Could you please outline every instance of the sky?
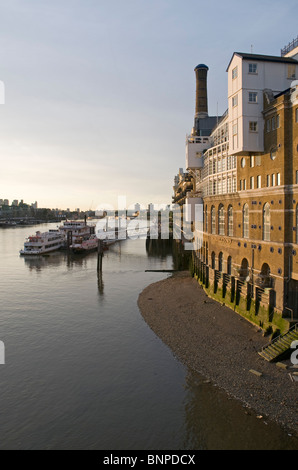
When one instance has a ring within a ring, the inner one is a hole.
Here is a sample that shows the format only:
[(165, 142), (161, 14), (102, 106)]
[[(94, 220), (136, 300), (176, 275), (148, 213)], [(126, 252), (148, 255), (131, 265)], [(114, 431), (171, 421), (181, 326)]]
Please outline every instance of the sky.
[(0, 198), (23, 200), (28, 203), (38, 201), (38, 207), (95, 209), (108, 203), (117, 208), (118, 196), (126, 197), (127, 204), (170, 204), (173, 191), (173, 179), (180, 167), (185, 168), (185, 136), (191, 132), (195, 108), (195, 80), (194, 67), (200, 63), (208, 64), (208, 106), (210, 115), (220, 115), (227, 109), (227, 66), (234, 51), (274, 55), (280, 55), (280, 49), (298, 36), (296, 0), (274, 1), (252, 0), (248, 2), (231, 1), (169, 0), (0, 0), (0, 80), (5, 86), (5, 104), (0, 104)]

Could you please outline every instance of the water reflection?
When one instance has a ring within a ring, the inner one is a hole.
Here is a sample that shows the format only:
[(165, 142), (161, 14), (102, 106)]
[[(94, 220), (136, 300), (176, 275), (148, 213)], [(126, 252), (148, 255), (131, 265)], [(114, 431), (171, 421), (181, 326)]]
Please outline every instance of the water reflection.
[(57, 267), (61, 265), (66, 261), (67, 257), (66, 253), (58, 252), (45, 255), (33, 255), (35, 256), (26, 255), (22, 256), (26, 267), (31, 271), (35, 270), (36, 272), (40, 272), (44, 269), (50, 267)]
[(104, 286), (102, 270), (100, 271), (99, 272), (98, 270), (97, 275), (98, 291), (101, 297), (102, 296), (104, 295)]
[(192, 370), (188, 369), (186, 376), (185, 393), (185, 440), (183, 445), (184, 449), (213, 450), (258, 450), (283, 449), (298, 449), (298, 440), (294, 437), (289, 438), (285, 432), (275, 423), (265, 420), (258, 420), (255, 413), (243, 407), (240, 402), (227, 396), (225, 392), (216, 387)]
[(173, 240), (172, 238), (163, 240), (164, 239), (154, 239), (146, 238), (146, 248), (147, 256), (150, 257), (162, 259), (166, 258), (170, 256), (173, 260), (173, 269), (178, 270), (188, 270), (191, 257), (191, 252), (185, 251), (182, 244), (179, 240)]
[[(31, 271), (35, 270), (36, 272), (40, 272), (44, 269), (54, 267), (58, 267), (65, 264), (69, 270), (71, 270), (76, 267), (86, 268), (88, 262), (87, 255), (83, 254), (72, 254), (65, 251), (58, 251), (51, 253), (47, 254), (30, 256), (31, 255), (25, 256), (27, 255), (22, 256), (26, 267)], [(88, 258), (96, 256), (96, 253), (88, 253)]]

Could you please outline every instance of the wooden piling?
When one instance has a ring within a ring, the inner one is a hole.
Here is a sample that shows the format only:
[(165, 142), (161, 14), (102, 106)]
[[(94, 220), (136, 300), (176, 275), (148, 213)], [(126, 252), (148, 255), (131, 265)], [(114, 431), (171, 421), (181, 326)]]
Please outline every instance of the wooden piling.
[(98, 272), (102, 272), (102, 267), (103, 249), (103, 242), (102, 240), (98, 240), (98, 249), (97, 254), (98, 252), (97, 265), (97, 270)]

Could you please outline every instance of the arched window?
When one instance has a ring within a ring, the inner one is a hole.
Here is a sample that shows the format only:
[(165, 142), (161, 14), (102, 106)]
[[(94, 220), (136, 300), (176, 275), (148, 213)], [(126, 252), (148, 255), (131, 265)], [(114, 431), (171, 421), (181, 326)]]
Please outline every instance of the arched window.
[(215, 269), (215, 252), (212, 252), (211, 257), (211, 265), (212, 269)]
[(219, 205), (218, 214), (218, 231), (219, 235), (224, 235), (225, 233), (225, 227), (224, 212), (224, 208), (222, 204)]
[(232, 258), (230, 255), (227, 260), (227, 274), (230, 275), (232, 274)]
[(266, 203), (263, 208), (263, 240), (266, 241), (270, 241), (270, 207), (269, 203)]
[(211, 233), (214, 234), (216, 233), (216, 221), (215, 208), (216, 207), (212, 206), (211, 211)]
[(233, 207), (230, 205), (228, 208), (228, 236), (233, 236)]
[(219, 253), (218, 262), (218, 269), (221, 273), (223, 269), (223, 253), (221, 252)]
[(243, 209), (243, 238), (249, 238), (249, 213), (248, 204), (244, 204)]
[(249, 274), (249, 267), (248, 260), (245, 258), (244, 258), (241, 263), (241, 266), (239, 274), (240, 279), (245, 280), (246, 280)]
[(207, 206), (206, 204), (205, 211), (205, 232), (208, 233), (208, 215)]
[(263, 263), (258, 281), (259, 285), (264, 288), (269, 287), (267, 288), (272, 287), (272, 279), (270, 275), (270, 268), (268, 264), (267, 263)]

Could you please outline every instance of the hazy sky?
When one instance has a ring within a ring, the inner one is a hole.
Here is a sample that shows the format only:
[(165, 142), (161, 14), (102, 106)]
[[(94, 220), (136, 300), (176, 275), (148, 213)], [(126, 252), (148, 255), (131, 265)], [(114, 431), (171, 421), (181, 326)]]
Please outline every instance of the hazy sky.
[(185, 167), (185, 135), (192, 129), (195, 104), (195, 81), (194, 68), (199, 62), (209, 65), (208, 80), (209, 115), (222, 114), (227, 107), (227, 79), (226, 68), (234, 51), (250, 52), (252, 44), (254, 53), (280, 55), (280, 49), (297, 36), (297, 1), (255, 1), (147, 0), (0, 0), (0, 79), (5, 85), (5, 105), (0, 105), (0, 198), (21, 199), (29, 203), (37, 200), (40, 207), (52, 207), (92, 209), (105, 202), (116, 203), (118, 195), (126, 195), (128, 203), (171, 203), (173, 178), (180, 167)]

